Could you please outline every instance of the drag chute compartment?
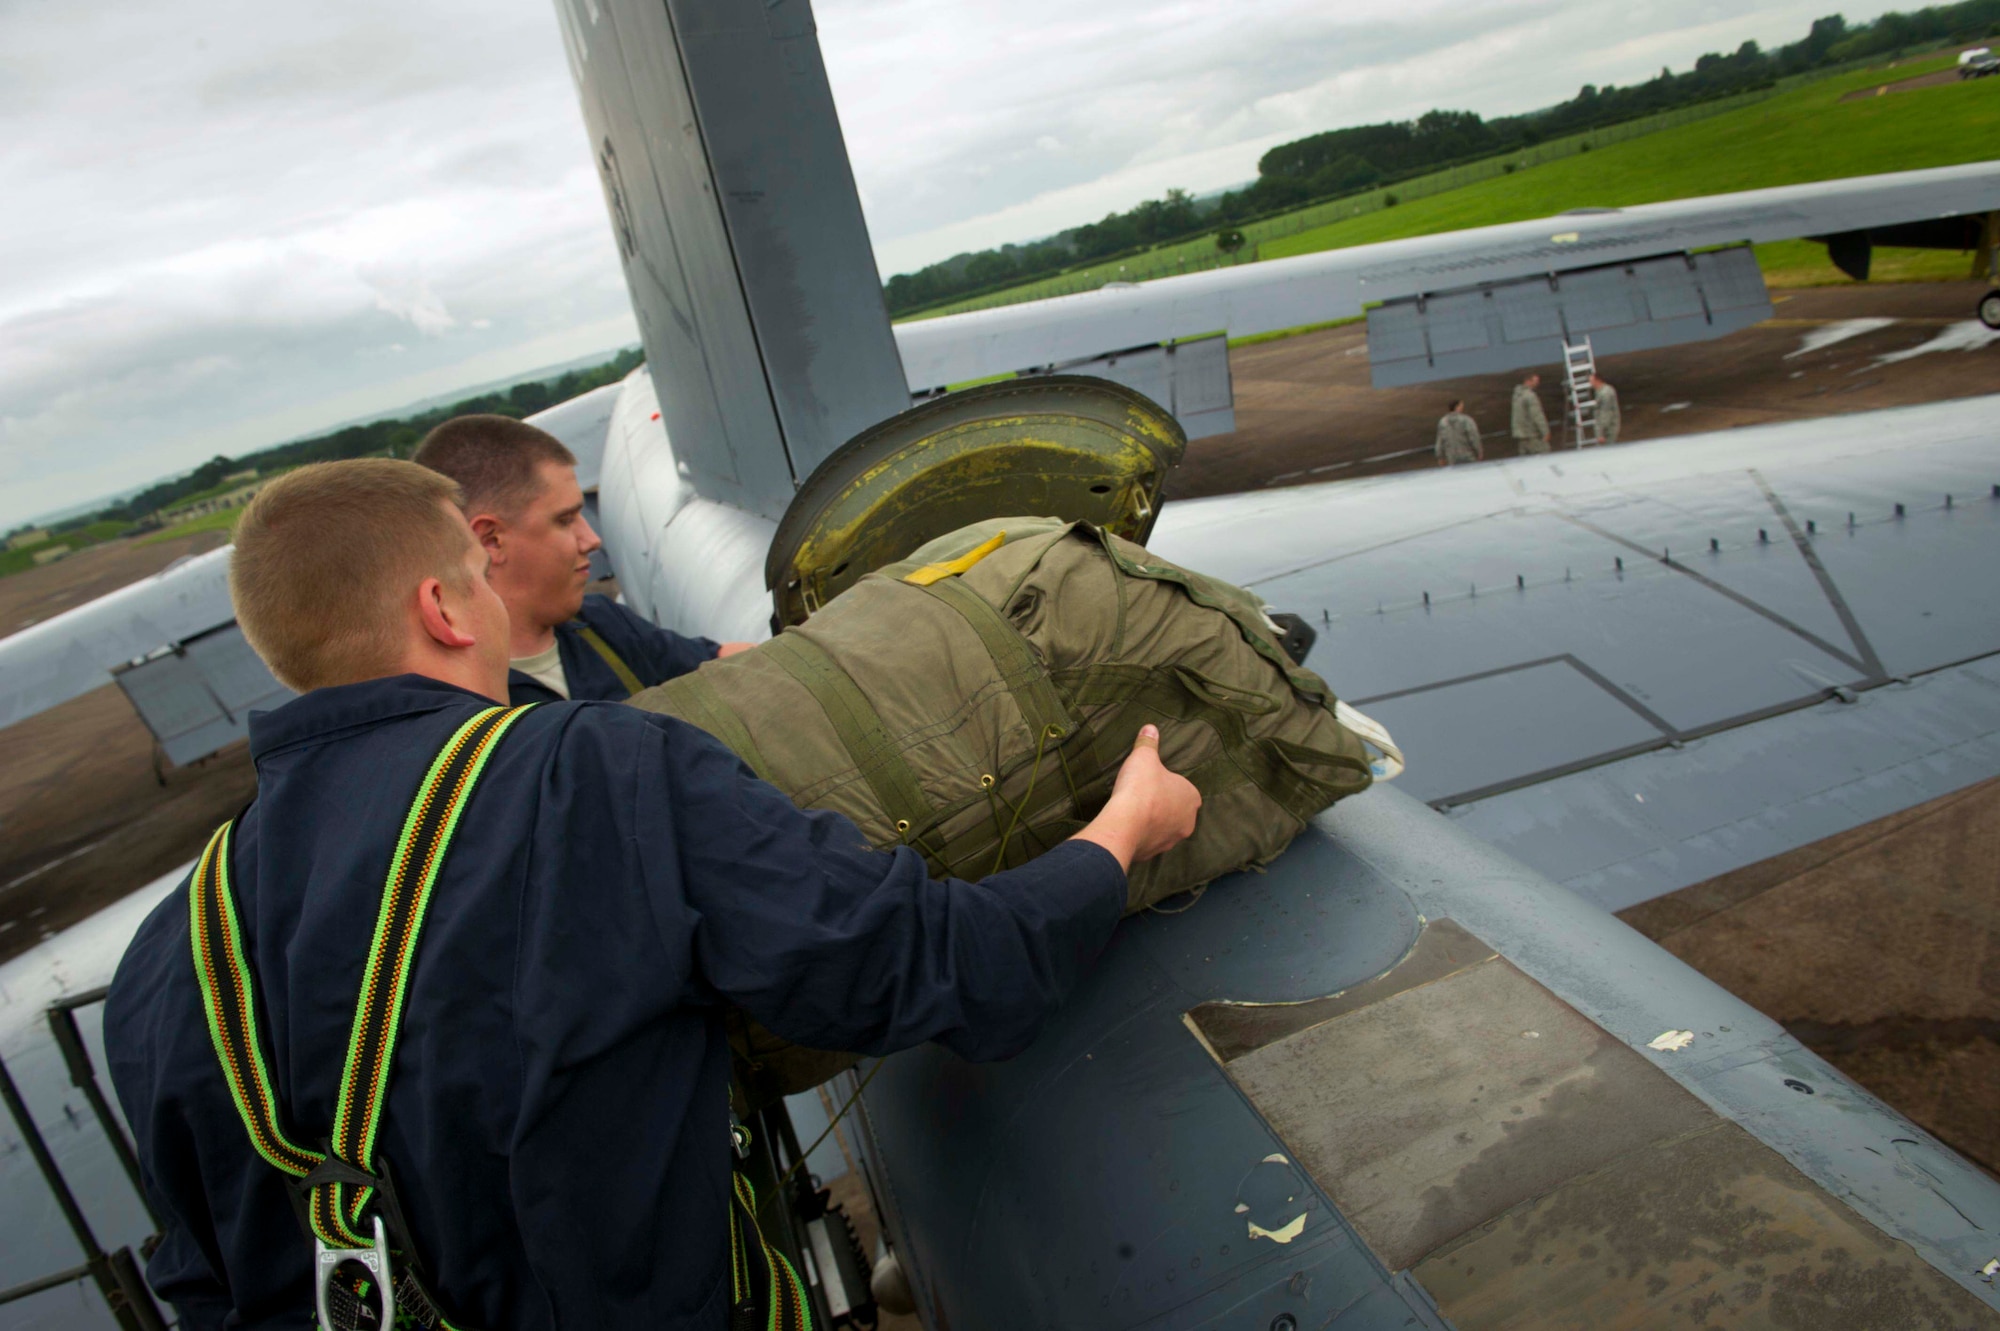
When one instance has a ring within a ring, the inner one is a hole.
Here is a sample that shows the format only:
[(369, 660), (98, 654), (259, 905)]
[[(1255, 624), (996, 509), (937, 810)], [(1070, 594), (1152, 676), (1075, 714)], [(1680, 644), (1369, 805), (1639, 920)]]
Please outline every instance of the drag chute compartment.
[(1167, 473), (1183, 457), (1186, 436), (1170, 412), (1140, 393), (1103, 379), (1058, 375), (988, 384), (949, 394), (886, 420), (857, 436), (826, 459), (803, 484), (781, 520), (766, 563), (766, 581), (774, 600), (774, 630), (797, 623), (864, 576), (948, 532), (1000, 515), (1030, 513), (1086, 522), (1141, 544), (1152, 530)]

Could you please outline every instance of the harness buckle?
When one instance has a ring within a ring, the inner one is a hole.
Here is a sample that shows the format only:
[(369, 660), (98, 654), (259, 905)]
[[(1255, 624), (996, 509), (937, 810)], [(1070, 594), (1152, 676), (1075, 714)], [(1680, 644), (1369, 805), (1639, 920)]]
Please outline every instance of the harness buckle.
[[(315, 1235), (314, 1294), (319, 1331), (359, 1331), (371, 1327), (388, 1329), (396, 1324), (396, 1301), (387, 1230), (381, 1215), (373, 1216), (374, 1246), (356, 1249), (332, 1248)], [(358, 1288), (348, 1282), (349, 1278), (340, 1274), (342, 1266), (357, 1265), (369, 1274)], [(379, 1306), (379, 1321), (363, 1320)]]

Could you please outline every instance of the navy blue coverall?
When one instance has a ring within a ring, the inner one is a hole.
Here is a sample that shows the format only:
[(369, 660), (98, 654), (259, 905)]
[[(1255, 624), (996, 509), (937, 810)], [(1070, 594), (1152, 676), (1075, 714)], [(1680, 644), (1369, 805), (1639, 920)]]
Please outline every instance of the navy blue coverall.
[[(1108, 851), (1077, 840), (979, 884), (931, 880), (915, 851), (875, 852), (843, 816), (800, 810), (701, 730), (614, 703), (545, 704), (525, 714), (496, 748), (461, 820), (420, 937), (379, 1145), (446, 1311), (476, 1328), (722, 1328), (727, 1304), (728, 1056), (720, 1015), (733, 1002), (783, 1037), (814, 1047), (884, 1053), (935, 1039), (968, 1059), (1002, 1059), (1024, 1048), (1108, 939), (1125, 903), (1124, 873)], [(442, 743), (487, 701), (448, 684), (410, 675), (311, 692), (250, 722), (259, 794), (238, 825), (232, 886), (256, 983), (266, 1058), (297, 1142), (326, 1142), (361, 974), (392, 849), (416, 789)], [(218, 1066), (192, 965), (186, 882), (146, 919), (118, 969), (104, 1015), (110, 1070), (166, 1231), (147, 1276), (193, 1328), (310, 1326), (310, 1251), (279, 1172), (254, 1153)]]
[[(559, 656), (573, 700), (622, 700), (629, 696), (627, 688), (600, 654), (580, 636), (578, 625), (590, 626), (623, 661), (644, 686), (653, 686), (691, 671), (718, 654), (718, 643), (704, 637), (687, 637), (659, 627), (607, 597), (593, 594), (585, 597), (577, 619), (556, 628)], [(515, 669), (509, 673), (510, 700), (517, 704), (558, 701), (558, 695), (533, 677)]]

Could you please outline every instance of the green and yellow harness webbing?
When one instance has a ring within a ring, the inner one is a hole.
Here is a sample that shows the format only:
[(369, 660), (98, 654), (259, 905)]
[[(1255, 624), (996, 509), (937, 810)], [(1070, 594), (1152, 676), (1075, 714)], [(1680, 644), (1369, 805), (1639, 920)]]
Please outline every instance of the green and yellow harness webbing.
[[(304, 1193), (303, 1218), (312, 1236), (334, 1251), (373, 1249), (375, 1217), (387, 1212), (400, 1271), (390, 1282), (397, 1323), (437, 1331), (461, 1331), (443, 1317), (419, 1277), (393, 1193), (383, 1197), (375, 1153), (406, 995), (427, 907), (465, 808), (495, 747), (529, 706), (483, 709), (454, 733), (432, 763), (409, 810), (387, 874), (354, 1015), (328, 1151), (305, 1148), (286, 1130), (258, 1031), (254, 978), (243, 944), (230, 878), (234, 823), (225, 824), (212, 836), (191, 877), (189, 903), (193, 960), (216, 1055), (254, 1150)], [(803, 1287), (791, 1265), (761, 1238), (748, 1183), (737, 1175), (731, 1193), (732, 1330), (809, 1331), (811, 1322)], [(752, 1267), (761, 1254), (764, 1280)]]

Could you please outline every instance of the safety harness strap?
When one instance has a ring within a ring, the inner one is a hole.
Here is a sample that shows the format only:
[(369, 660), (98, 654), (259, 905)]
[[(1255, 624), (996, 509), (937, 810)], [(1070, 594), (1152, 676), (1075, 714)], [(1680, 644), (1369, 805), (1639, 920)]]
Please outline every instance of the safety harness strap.
[(295, 1178), (302, 1178), (325, 1159), (322, 1153), (295, 1145), (280, 1123), (278, 1107), (262, 1055), (249, 967), (244, 952), (228, 878), (234, 823), (225, 823), (213, 834), (196, 867), (190, 882), (190, 927), (193, 957), (211, 1037), (230, 1090), (255, 1150), (274, 1167)]
[[(364, 972), (336, 1109), (331, 1143), (333, 1155), (372, 1174), (375, 1139), (383, 1112), (405, 995), (427, 906), (460, 817), (494, 747), (527, 707), (486, 709), (459, 729), (434, 760), (408, 813), (383, 890), (371, 950)], [(331, 1245), (339, 1234), (349, 1247), (366, 1245), (363, 1215), (373, 1189), (339, 1181), (313, 1190), (313, 1228)]]
[[(757, 1217), (758, 1205), (754, 1187), (741, 1171), (732, 1172), (731, 1262), (732, 1308), (729, 1331), (811, 1331), (812, 1321), (803, 1282), (787, 1258), (763, 1237)], [(753, 1258), (761, 1257), (761, 1272)]]
[[(214, 833), (192, 877), (189, 896), (193, 959), (215, 1050), (254, 1148), (306, 1190), (305, 1219), (314, 1236), (332, 1250), (366, 1249), (376, 1245), (367, 1213), (384, 1179), (373, 1160), (405, 997), (426, 909), (459, 820), (494, 748), (527, 706), (486, 708), (457, 730), (431, 765), (411, 806), (388, 871), (356, 1010), (328, 1154), (298, 1146), (284, 1127), (257, 1027), (252, 973), (241, 936), (230, 881), (233, 823)], [(398, 1305), (420, 1326), (451, 1329), (417, 1282), (408, 1260), (396, 1291)], [(381, 1197), (396, 1229), (402, 1230), (401, 1214), (388, 1194)], [(408, 1234), (397, 1233), (396, 1242), (407, 1246)]]
[(609, 667), (625, 689), (628, 697), (639, 692), (645, 687), (636, 674), (599, 633), (587, 624), (578, 624), (578, 634)]
[[(459, 1331), (441, 1315), (418, 1273), (394, 1190), (373, 1160), (405, 998), (427, 907), (460, 819), (495, 747), (529, 706), (486, 708), (456, 731), (430, 766), (407, 815), (387, 876), (358, 1000), (335, 1115), (331, 1155), (297, 1145), (284, 1127), (257, 1029), (253, 977), (238, 925), (229, 872), (234, 823), (223, 825), (211, 838), (190, 881), (192, 956), (216, 1053), (251, 1141), (258, 1153), (307, 1193), (304, 1209), (308, 1228), (328, 1248), (345, 1252), (379, 1247), (375, 1229), (386, 1211), (401, 1268), (392, 1281), (397, 1320), (431, 1331)], [(740, 1174), (734, 1177), (730, 1234), (734, 1322), (748, 1331), (811, 1331), (804, 1287), (788, 1261), (765, 1242), (756, 1221), (754, 1192)], [(337, 1287), (330, 1302), (335, 1327), (363, 1325), (355, 1292)]]

